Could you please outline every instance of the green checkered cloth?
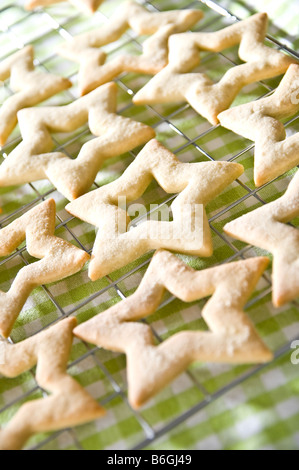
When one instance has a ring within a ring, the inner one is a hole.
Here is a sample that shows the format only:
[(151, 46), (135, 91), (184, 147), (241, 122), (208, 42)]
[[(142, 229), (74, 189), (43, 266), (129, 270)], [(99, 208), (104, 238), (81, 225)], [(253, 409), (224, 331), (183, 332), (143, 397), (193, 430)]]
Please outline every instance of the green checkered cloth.
[[(95, 348), (78, 340), (74, 340), (69, 371), (108, 412), (105, 417), (85, 425), (55, 433), (35, 435), (28, 443), (29, 448), (54, 449), (124, 449), (133, 448), (172, 449), (299, 449), (299, 365), (292, 364), (290, 342), (299, 335), (299, 304), (295, 302), (276, 309), (271, 305), (270, 268), (259, 283), (246, 311), (267, 345), (276, 353), (276, 359), (266, 367), (205, 364), (196, 363), (161, 392), (137, 413), (133, 411), (127, 401), (126, 363), (124, 355)], [(238, 182), (232, 184), (208, 206), (214, 245), (214, 255), (206, 259), (188, 256), (181, 257), (191, 266), (200, 269), (228, 261), (259, 255), (266, 252), (226, 237), (222, 231), (225, 223), (282, 195), (295, 170), (256, 191), (253, 181), (253, 152), (249, 141), (219, 126), (213, 127), (188, 105), (132, 106), (132, 95), (148, 81), (151, 77), (129, 73), (117, 80), (119, 92), (118, 110), (121, 114), (149, 124), (155, 128), (158, 138), (184, 162), (196, 162), (214, 160), (234, 160), (244, 165), (245, 172)], [(55, 48), (64, 41), (68, 34), (75, 35), (99, 26), (124, 0), (107, 0), (92, 18), (79, 13), (67, 2), (30, 13), (23, 10), (21, 1), (2, 0), (0, 18), (0, 44), (1, 58), (9, 55), (25, 44), (32, 43), (35, 47), (37, 68), (70, 77), (74, 87), (46, 101), (48, 105), (66, 104), (78, 97), (77, 88), (78, 65), (55, 55)], [(151, 253), (105, 278), (91, 283), (86, 268), (81, 272), (60, 282), (35, 289), (25, 305), (12, 332), (12, 341), (20, 341), (67, 315), (75, 315), (80, 323), (85, 321), (133, 293), (139, 284), (150, 260)], [(47, 180), (1, 190), (2, 224), (6, 225), (42, 199), (54, 197), (57, 204), (57, 235), (89, 250), (93, 247), (95, 228), (71, 217), (64, 209), (67, 202)], [(229, 9), (235, 15), (243, 19), (258, 10), (267, 11), (272, 20), (268, 32), (289, 47), (296, 48), (299, 44), (298, 34), (299, 14), (295, 0), (266, 0), (230, 1), (218, 0), (218, 4)], [(160, 309), (147, 319), (161, 340), (183, 329), (197, 330), (207, 328), (200, 314), (206, 300), (188, 304), (167, 296)], [(31, 373), (26, 373), (15, 379), (0, 378), (0, 425), (5, 425), (24, 401), (42, 396)], [(145, 4), (151, 11), (190, 7), (203, 9), (206, 17), (194, 28), (205, 31), (216, 30), (232, 23), (231, 17), (225, 17), (197, 1), (185, 0), (153, 0)], [(199, 70), (206, 72), (216, 81), (238, 60), (236, 47), (221, 54), (204, 54)], [(35, 261), (24, 248), (12, 256), (2, 260), (0, 270), (0, 289), (7, 291), (17, 273), (26, 263)], [(140, 150), (108, 160), (97, 176), (96, 185), (103, 185), (118, 178)], [(55, 143), (73, 157), (77, 155), (83, 143), (92, 138), (87, 125), (70, 134), (54, 134)], [(109, 59), (123, 52), (139, 54), (142, 40), (129, 31), (120, 40), (105, 47)], [(278, 85), (280, 77), (245, 87), (233, 105), (256, 99)], [(153, 181), (139, 202), (146, 204), (161, 203), (169, 196)], [(8, 154), (21, 141), (18, 127), (2, 150), (2, 155)], [(4, 101), (11, 94), (8, 80), (1, 89), (0, 100)], [(298, 120), (287, 127), (288, 134), (299, 132)]]

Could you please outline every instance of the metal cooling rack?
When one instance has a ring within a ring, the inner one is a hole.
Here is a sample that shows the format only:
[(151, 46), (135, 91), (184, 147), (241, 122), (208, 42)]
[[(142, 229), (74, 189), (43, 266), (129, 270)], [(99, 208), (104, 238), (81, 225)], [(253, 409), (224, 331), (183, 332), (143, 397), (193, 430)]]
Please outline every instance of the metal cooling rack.
[[(119, 396), (130, 408), (131, 413), (138, 421), (144, 433), (144, 438), (134, 445), (133, 450), (142, 449), (168, 433), (211, 403), (269, 365), (254, 366), (214, 393), (209, 393), (191, 370), (186, 373), (204, 397), (197, 404), (157, 429), (150, 425), (141, 414), (130, 407), (124, 390), (119, 385), (96, 355), (99, 348), (90, 346), (84, 343), (88, 352), (69, 364), (69, 369), (89, 357), (93, 358), (95, 364), (110, 382), (113, 392), (100, 402), (103, 406)], [(85, 299), (73, 308), (66, 312), (46, 286), (42, 286), (44, 291), (59, 313), (61, 317), (47, 325), (55, 323), (64, 317), (74, 314), (90, 302), (112, 288), (121, 299), (126, 298), (119, 285), (122, 281), (150, 263), (149, 259), (114, 281), (107, 275), (108, 285)], [(166, 117), (151, 106), (146, 106), (156, 117), (158, 121), (153, 127), (164, 124), (170, 127), (173, 132), (179, 134), (186, 142), (173, 152), (178, 153), (191, 145), (202, 155), (214, 162), (213, 156), (198, 144), (199, 140), (220, 126), (213, 126), (191, 139), (181, 130), (171, 122), (172, 118), (190, 107), (186, 104), (180, 107)], [(210, 218), (211, 229), (233, 250), (234, 254), (222, 262), (229, 262), (235, 259), (242, 259), (252, 247), (248, 246), (239, 250), (221, 233), (213, 226), (213, 222), (242, 202), (253, 196), (261, 204), (266, 203), (258, 193), (272, 182), (253, 190), (238, 179), (238, 183), (247, 193)], [(80, 13), (75, 13), (59, 23), (52, 15), (50, 10), (42, 10), (48, 24), (48, 29), (30, 40), (30, 44), (37, 45), (50, 33), (55, 31), (65, 39), (69, 39), (71, 35), (64, 26), (71, 21), (80, 18)], [(29, 184), (36, 196), (33, 201), (24, 205), (3, 218), (0, 223), (0, 227), (7, 225), (14, 218), (21, 215), (56, 191), (54, 188), (42, 194), (35, 184)], [(232, 23), (241, 20), (213, 0), (199, 0), (217, 14), (196, 31), (212, 26), (222, 18), (228, 18)], [(0, 35), (6, 35), (17, 50), (28, 44), (12, 30), (36, 12), (32, 11), (0, 31)], [(75, 447), (79, 450), (83, 450), (73, 429), (66, 429), (54, 433), (30, 449), (35, 450), (49, 444), (61, 434), (67, 432), (71, 438)], [(17, 398), (12, 400), (0, 409), (0, 414), (15, 404), (24, 400), (34, 393), (40, 390), (45, 397), (48, 393), (35, 382), (35, 386)], [(64, 227), (75, 242), (85, 251), (90, 252), (81, 242), (69, 225), (73, 217), (69, 217), (64, 220), (57, 214), (58, 223), (56, 229)], [(263, 275), (268, 287), (248, 302), (247, 309), (271, 293), (271, 280), (268, 274)], [(271, 35), (267, 35), (267, 39), (275, 47), (299, 59), (299, 53), (291, 49)], [(71, 157), (65, 148), (89, 132), (85, 130), (61, 145), (54, 139), (56, 146), (54, 151), (61, 150)], [(0, 267), (8, 261), (19, 256), (24, 264), (29, 264), (25, 256), (26, 246), (15, 252), (0, 263)], [(274, 362), (290, 350), (290, 345), (297, 337), (274, 352)], [(121, 50), (124, 44), (134, 43), (140, 50), (142, 46), (135, 36), (126, 32), (127, 41), (122, 45), (115, 48)], [(130, 96), (134, 95), (133, 89), (124, 84), (124, 74), (115, 81)], [(41, 60), (35, 59), (35, 65), (39, 66), (49, 72), (46, 63), (56, 55), (54, 53)], [(158, 11), (156, 2), (148, 0), (140, 1), (151, 11)], [(231, 157), (228, 161), (234, 161), (253, 148), (252, 144)], [(21, 137), (17, 137), (1, 148), (4, 156), (8, 147), (21, 141)], [(23, 11), (21, 7), (9, 1), (6, 6), (0, 10), (0, 14), (12, 8), (18, 8)], [(237, 65), (235, 61), (223, 53), (218, 53), (221, 57), (229, 62), (231, 66)], [(273, 93), (274, 89), (266, 83), (260, 82), (267, 91), (263, 96)], [(159, 309), (172, 302), (176, 297), (171, 296), (160, 305)], [(184, 8), (201, 7), (197, 0), (188, 4)], [(165, 198), (158, 208), (163, 204), (171, 202), (175, 196)], [(286, 122), (286, 127), (299, 119), (299, 115)], [(157, 341), (163, 341), (155, 329), (151, 326)], [(75, 100), (75, 96), (68, 90), (69, 100)], [(134, 104), (130, 104), (119, 111), (121, 114)], [(99, 11), (95, 14), (103, 21), (104, 15)], [(291, 304), (299, 311), (299, 303), (295, 301)], [(6, 90), (11, 95), (8, 83), (4, 83)], [(0, 61), (7, 57), (0, 54)], [(136, 156), (135, 152), (130, 152), (132, 157)], [(72, 79), (73, 75), (67, 77)], [(173, 7), (176, 7), (175, 1)]]

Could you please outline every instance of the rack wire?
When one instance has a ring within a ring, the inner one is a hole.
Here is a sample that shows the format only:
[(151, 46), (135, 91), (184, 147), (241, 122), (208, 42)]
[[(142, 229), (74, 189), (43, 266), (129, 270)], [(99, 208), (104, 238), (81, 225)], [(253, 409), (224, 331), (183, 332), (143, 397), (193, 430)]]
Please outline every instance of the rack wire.
[[(92, 359), (94, 365), (110, 384), (111, 390), (100, 402), (104, 407), (119, 398), (128, 408), (130, 416), (137, 420), (141, 431), (140, 436), (128, 447), (132, 449), (142, 449), (160, 438), (228, 392), (269, 365), (249, 367), (239, 373), (236, 378), (214, 392), (210, 392), (199, 378), (201, 376), (191, 369), (184, 374), (197, 390), (200, 396), (198, 401), (167, 422), (159, 426), (152, 425), (144, 413), (133, 410), (129, 405), (126, 394), (126, 386), (120, 384), (99, 357), (100, 348), (94, 347), (84, 343), (84, 352), (69, 364), (69, 370), (87, 360)], [(31, 44), (36, 45), (42, 42), (49, 33), (55, 32), (65, 40), (71, 37), (68, 25), (75, 20), (80, 20), (80, 13), (74, 13), (59, 22), (51, 13), (51, 9), (29, 12), (25, 14), (20, 6), (8, 1), (5, 7), (0, 8), (0, 21), (1, 14), (13, 8), (22, 12), (19, 19), (11, 24), (3, 25), (0, 38), (7, 37), (13, 46), (11, 51), (0, 58), (2, 60), (11, 53), (23, 47), (28, 43), (14, 31), (29, 18), (42, 13), (48, 27), (30, 40)], [(184, 104), (177, 107), (169, 113), (162, 108), (147, 106), (147, 108), (156, 119), (153, 127), (166, 126), (169, 131), (184, 141), (173, 151), (176, 155), (190, 147), (194, 148), (200, 157), (210, 161), (214, 161), (213, 153), (200, 144), (202, 139), (216, 130), (220, 126), (210, 126), (195, 136), (190, 137), (172, 122), (176, 116), (189, 109), (190, 105)], [(123, 299), (127, 297), (120, 286), (124, 280), (146, 268), (150, 261), (150, 256), (116, 279), (107, 275), (105, 285), (82, 300), (70, 309), (66, 309), (48, 286), (42, 286), (44, 293), (58, 312), (58, 317), (47, 323), (47, 327), (65, 317), (76, 314), (90, 303), (112, 290), (118, 298)], [(243, 196), (230, 202), (227, 206), (213, 214), (209, 219), (212, 231), (229, 249), (232, 254), (219, 263), (250, 257), (251, 246), (237, 247), (215, 226), (222, 216), (251, 198), (260, 204), (267, 203), (261, 195), (263, 189), (274, 182), (268, 183), (262, 187), (253, 189), (243, 181), (239, 179), (236, 184), (245, 192)], [(28, 188), (36, 194), (33, 199), (2, 217), (0, 227), (4, 226), (43, 200), (54, 195), (55, 187), (42, 192), (37, 183), (31, 183)], [(217, 29), (223, 27), (222, 18), (232, 23), (240, 20), (216, 2), (209, 0), (200, 0), (214, 14), (199, 26), (196, 31), (212, 28), (218, 22)], [(66, 433), (68, 445), (81, 450), (83, 449), (74, 429), (67, 429), (53, 433), (30, 447), (32, 449), (50, 448), (55, 439)], [(71, 225), (74, 218), (69, 216), (64, 217), (57, 213), (57, 230), (62, 229), (69, 239), (88, 252), (92, 249), (82, 242)], [(25, 400), (39, 392), (46, 394), (35, 381), (32, 373), (33, 385), (17, 397), (7, 401), (0, 409), (0, 413), (7, 412), (12, 406)], [(54, 138), (55, 150), (60, 150), (72, 157), (67, 148), (89, 134), (89, 130), (86, 128), (62, 143)], [(247, 308), (252, 307), (271, 293), (271, 277), (266, 271), (263, 289), (248, 302)], [(10, 261), (18, 259), (25, 265), (29, 263), (25, 245), (0, 262), (0, 268)], [(125, 42), (116, 45), (110, 52), (120, 51), (124, 45), (132, 44), (139, 49), (143, 48), (141, 42), (130, 31), (125, 34)], [(299, 54), (269, 34), (267, 39), (273, 46), (299, 59)], [(134, 94), (134, 89), (126, 82), (127, 74), (123, 74), (116, 81), (121, 90), (131, 98)], [(49, 64), (57, 55), (52, 52), (41, 60), (35, 58), (35, 65), (52, 72)], [(289, 352), (291, 343), (299, 338), (297, 336), (276, 350), (274, 362)], [(231, 155), (228, 161), (238, 160), (255, 146), (250, 144)], [(2, 149), (3, 156), (13, 146), (21, 142), (21, 137), (16, 134)], [(266, 81), (261, 83), (264, 92), (260, 97), (273, 93), (274, 88)], [(141, 2), (151, 11), (158, 11), (157, 2), (148, 0)], [(217, 54), (231, 66), (237, 65), (236, 60), (223, 53)], [(185, 4), (184, 8), (202, 8), (198, 0)], [(161, 305), (159, 309), (171, 304), (176, 299), (170, 295)], [(298, 125), (299, 114), (287, 122), (285, 126)], [(164, 204), (169, 204), (176, 197), (167, 195), (158, 208)], [(151, 323), (150, 325), (158, 342), (162, 341), (161, 335)], [(71, 90), (64, 93), (70, 101), (77, 99)], [(124, 113), (134, 105), (130, 103), (120, 109), (119, 113)], [(94, 17), (101, 21), (106, 18), (99, 10)], [(292, 304), (299, 314), (299, 304), (295, 300)], [(9, 96), (12, 92), (5, 81), (5, 90)], [(135, 157), (138, 152), (130, 152), (131, 158)], [(34, 334), (38, 333), (43, 327), (36, 329)], [(73, 80), (76, 72), (68, 77)], [(99, 428), (104, 420), (99, 420)], [(135, 223), (141, 221), (136, 218)]]

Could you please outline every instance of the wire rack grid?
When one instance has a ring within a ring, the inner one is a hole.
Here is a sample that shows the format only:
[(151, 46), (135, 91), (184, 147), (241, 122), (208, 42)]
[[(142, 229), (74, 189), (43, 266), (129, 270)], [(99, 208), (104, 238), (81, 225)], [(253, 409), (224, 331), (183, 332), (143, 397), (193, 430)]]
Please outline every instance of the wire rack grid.
[[(193, 394), (166, 418), (152, 420), (151, 415), (167, 401), (168, 394), (176, 398), (175, 386), (140, 412), (133, 410), (127, 400), (123, 358), (76, 340), (76, 352), (69, 365), (69, 370), (79, 377), (85, 369), (98, 369), (100, 391), (91, 386), (86, 388), (109, 410), (113, 410), (114, 405), (119, 408), (115, 415), (111, 412), (108, 417), (94, 423), (92, 432), (108, 429), (112, 433), (111, 440), (113, 444), (100, 444), (101, 448), (122, 447), (136, 449), (142, 449), (152, 444), (219, 398), (267, 366), (229, 368), (234, 371), (223, 385), (212, 390), (201, 378), (201, 373), (204, 378), (209, 366), (203, 371), (201, 367), (190, 368), (178, 381), (178, 391), (187, 380)], [(68, 39), (77, 33), (78, 24), (82, 30), (86, 22), (84, 17), (69, 7), (26, 12), (13, 2), (8, 1), (0, 11), (0, 43), (8, 47), (0, 60), (31, 42), (36, 48), (35, 66), (50, 72), (55, 72), (55, 61), (59, 60), (51, 49), (39, 54), (39, 46), (55, 36), (57, 40)], [(56, 313), (45, 316), (44, 321), (32, 321), (28, 330), (26, 321), (9, 340), (13, 342), (33, 334), (69, 315), (76, 315), (80, 318), (81, 313), (91, 305), (98, 311), (127, 296), (138, 284), (151, 258), (151, 254), (144, 257), (136, 264), (106, 278), (85, 292), (84, 296), (70, 306), (61, 301), (62, 296), (56, 295), (56, 286), (41, 286), (41, 295)], [(237, 180), (234, 186), (236, 196), (212, 207), (209, 220), (220, 255), (209, 261), (196, 260), (184, 257), (189, 262), (199, 268), (245, 258), (257, 254), (253, 247), (232, 242), (222, 232), (223, 219), (228, 215), (232, 218), (246, 207), (264, 204), (284, 191), (290, 179), (290, 174), (256, 189), (248, 176)], [(199, 128), (184, 130), (183, 121), (184, 113), (194, 113), (188, 104), (177, 106), (144, 106), (142, 117), (150, 115), (150, 123), (169, 148), (183, 160), (214, 161), (217, 147), (217, 136), (213, 137), (214, 133), (219, 131), (219, 126), (212, 126), (199, 117)], [(25, 185), (18, 199), (18, 191), (4, 192), (3, 197), (8, 209), (1, 220), (1, 228), (46, 198), (55, 197), (57, 204), (57, 232), (88, 252), (92, 250), (92, 236), (88, 237), (83, 233), (87, 228), (65, 212), (63, 208), (66, 202), (51, 185), (35, 184)], [(61, 448), (86, 449), (90, 429), (89, 424), (33, 438), (29, 443), (30, 449)], [(195, 30), (219, 29), (240, 19), (214, 1), (202, 0), (201, 4), (197, 1), (191, 2), (185, 1), (183, 8), (205, 8), (206, 17)], [(0, 402), (0, 416), (9, 417), (20, 404), (41, 394), (46, 396), (46, 391), (40, 389), (32, 372), (24, 387), (16, 386), (16, 391)], [(131, 98), (140, 86), (140, 78), (130, 74), (123, 74), (116, 80), (121, 94), (119, 113), (126, 115), (134, 109)], [(225, 138), (227, 153), (219, 158), (229, 161), (239, 161), (251, 154), (255, 145), (227, 132)], [(55, 150), (60, 150), (73, 158), (84, 140), (93, 138), (86, 127), (66, 137), (54, 136)], [(14, 272), (31, 261), (24, 245), (0, 263), (5, 275)], [(118, 54), (128, 46), (139, 52), (142, 47), (142, 40), (129, 31), (114, 45), (110, 46), (109, 55)], [(247, 305), (247, 309), (252, 309), (271, 295), (271, 278), (268, 270), (260, 283), (258, 292)], [(292, 325), (292, 334), (277, 343), (274, 362), (289, 351), (292, 341), (299, 338), (299, 316)], [(277, 85), (278, 80), (267, 80), (245, 90), (255, 99), (271, 94)], [(122, 422), (124, 427), (134, 419), (134, 431), (128, 440), (117, 431), (115, 443), (112, 428), (113, 420)], [(74, 87), (60, 95), (59, 105), (76, 99), (76, 79), (78, 68), (74, 67), (74, 71), (65, 75), (73, 81)], [(232, 67), (239, 63), (235, 49), (226, 53), (217, 54), (223, 67)], [(121, 172), (119, 160), (115, 159), (104, 167), (104, 178), (97, 180), (94, 187), (108, 181), (111, 176), (109, 164), (116, 172)], [(143, 1), (144, 5), (151, 11), (165, 10), (175, 6), (175, 2)], [(269, 44), (297, 58), (299, 54), (269, 34), (267, 40)], [(159, 343), (167, 336), (158, 318), (148, 321)], [(21, 33), (24, 23), (41, 20), (41, 32), (30, 31), (29, 37)], [(22, 140), (17, 129), (2, 150), (3, 157)], [(173, 296), (168, 296), (160, 306), (159, 313), (178, 302)], [(176, 196), (161, 194), (157, 209), (173, 200)], [(94, 15), (93, 22), (108, 20), (103, 8)], [(286, 122), (287, 129), (297, 128), (299, 115)], [(137, 150), (123, 158), (121, 165), (125, 165), (137, 155)], [(205, 66), (215, 54), (206, 53), (203, 58), (201, 66)], [(5, 97), (12, 94), (8, 82), (4, 83)], [(295, 300), (292, 304), (292, 311), (299, 313), (299, 304)], [(116, 373), (111, 363), (117, 364), (122, 370)], [(151, 187), (144, 202), (150, 204)], [(134, 279), (127, 289), (126, 283), (129, 278)], [(199, 318), (198, 304), (194, 308)], [(205, 326), (202, 321), (194, 326)], [(182, 321), (178, 328), (185, 327)], [(56, 103), (54, 97), (49, 104)], [(189, 322), (194, 320), (192, 312)], [(137, 217), (135, 223), (141, 222)]]

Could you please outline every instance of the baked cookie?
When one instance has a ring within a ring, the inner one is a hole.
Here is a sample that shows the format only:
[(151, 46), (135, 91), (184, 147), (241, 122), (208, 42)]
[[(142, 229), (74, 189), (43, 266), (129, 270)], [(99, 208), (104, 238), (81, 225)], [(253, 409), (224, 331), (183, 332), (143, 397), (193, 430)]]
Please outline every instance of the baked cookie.
[[(133, 295), (74, 329), (74, 334), (81, 339), (113, 351), (126, 352), (129, 401), (134, 408), (138, 408), (182, 372), (194, 361), (201, 361), (238, 364), (264, 362), (272, 360), (272, 354), (259, 336), (251, 322), (243, 310), (244, 306), (268, 263), (268, 258), (255, 258), (223, 265), (200, 271), (195, 271), (187, 266), (173, 254), (162, 250), (155, 254), (141, 283)], [(212, 296), (200, 313), (211, 331), (181, 331), (156, 346), (151, 328), (147, 325), (137, 321), (154, 313), (162, 299), (165, 289), (185, 302), (191, 302), (208, 296)]]
[(26, 239), (27, 243), (27, 250), (30, 255), (41, 260), (21, 268), (7, 293), (0, 291), (0, 334), (4, 337), (8, 337), (15, 321), (32, 290), (39, 285), (57, 281), (80, 271), (89, 258), (87, 253), (68, 242), (54, 235), (56, 210), (54, 199), (49, 199), (36, 206), (4, 228), (0, 229), (0, 256), (6, 256), (10, 254)]
[(25, 0), (25, 8), (28, 10), (32, 10), (37, 7), (45, 7), (62, 2), (67, 1), (71, 4), (76, 7), (80, 10), (85, 13), (91, 13), (89, 14), (95, 13), (98, 8), (103, 2), (105, 0)]
[[(93, 249), (91, 261), (89, 267), (89, 276), (93, 281), (104, 276), (128, 264), (152, 249), (164, 248), (176, 251), (203, 256), (211, 256), (213, 251), (209, 224), (204, 208), (206, 204), (217, 196), (231, 183), (243, 173), (244, 169), (242, 165), (225, 162), (182, 163), (158, 141), (152, 140), (143, 149), (131, 164), (117, 180), (79, 198), (66, 206), (66, 210), (75, 216), (99, 228)], [(126, 204), (139, 198), (144, 192), (154, 178), (167, 193), (180, 193), (171, 206), (173, 219), (171, 222), (154, 220), (148, 220), (130, 229), (129, 225), (131, 220), (126, 209)]]
[[(171, 34), (183, 32), (190, 28), (202, 18), (203, 14), (200, 10), (179, 10), (153, 13), (134, 1), (129, 0), (125, 2), (117, 9), (108, 22), (97, 29), (76, 36), (68, 42), (59, 47), (57, 52), (64, 57), (80, 64), (78, 81), (80, 94), (84, 95), (99, 86), (112, 80), (123, 72), (132, 72), (149, 74), (153, 75), (160, 71), (168, 62), (168, 39)], [(151, 35), (143, 44), (143, 51), (141, 55), (120, 54), (106, 63), (106, 55), (99, 47), (115, 41), (120, 37), (130, 28), (139, 35)]]
[(299, 65), (292, 64), (289, 68), (278, 87), (271, 96), (239, 106), (230, 109), (217, 115), (221, 125), (255, 142), (254, 167), (254, 179), (256, 186), (260, 186), (270, 181), (299, 164), (299, 132), (287, 138), (285, 129), (280, 120), (291, 117), (299, 111)]
[[(237, 95), (245, 85), (282, 74), (286, 71), (290, 64), (299, 62), (277, 50), (263, 45), (267, 29), (267, 13), (258, 13), (244, 20), (216, 32), (185, 33), (171, 36), (169, 40), (169, 64), (143, 87), (133, 98), (134, 104), (172, 103), (188, 102), (197, 112), (203, 116), (213, 125), (218, 124), (218, 115), (230, 106)], [(239, 43), (239, 57), (246, 63), (230, 68), (218, 83), (214, 83), (205, 73), (190, 73), (200, 62), (200, 51), (220, 52)]]
[[(46, 178), (50, 180), (53, 184), (67, 199), (72, 200), (85, 193), (93, 183), (98, 172), (105, 160), (122, 154), (146, 142), (155, 136), (154, 130), (146, 125), (116, 114), (117, 98), (117, 87), (115, 83), (109, 83), (99, 88), (86, 96), (75, 101), (65, 106), (30, 108), (23, 110), (18, 113), (19, 124), (23, 140), (6, 158), (0, 167), (0, 187), (26, 183)], [(72, 159), (60, 151), (50, 153), (54, 145), (50, 132), (71, 132), (88, 122), (91, 134), (98, 136), (83, 145), (76, 159)]]
[(51, 393), (49, 397), (26, 402), (19, 409), (5, 428), (0, 430), (0, 450), (19, 450), (24, 446), (29, 437), (36, 433), (53, 431), (85, 423), (103, 416), (105, 411), (86, 391), (77, 381), (67, 374), (67, 365), (73, 341), (73, 330), (76, 325), (76, 318), (67, 318), (50, 328), (17, 344), (12, 345), (0, 339), (5, 355), (5, 364), (0, 364), (0, 373), (7, 377), (16, 377), (22, 373), (27, 371), (37, 364), (36, 373), (36, 380), (39, 386)]
[(33, 46), (29, 45), (0, 62), (0, 81), (7, 80), (10, 76), (10, 87), (15, 94), (6, 99), (0, 109), (0, 145), (3, 146), (14, 129), (17, 123), (17, 114), (21, 109), (33, 106), (70, 87), (73, 84), (67, 79), (53, 74), (42, 72), (34, 67), (34, 51)]
[(299, 230), (287, 223), (299, 215), (299, 172), (297, 171), (286, 192), (283, 196), (273, 202), (267, 204), (225, 225), (224, 230), (228, 235), (266, 250), (273, 254), (273, 272), (272, 276), (273, 290), (273, 303), (275, 307), (279, 307), (293, 300), (299, 296)]

